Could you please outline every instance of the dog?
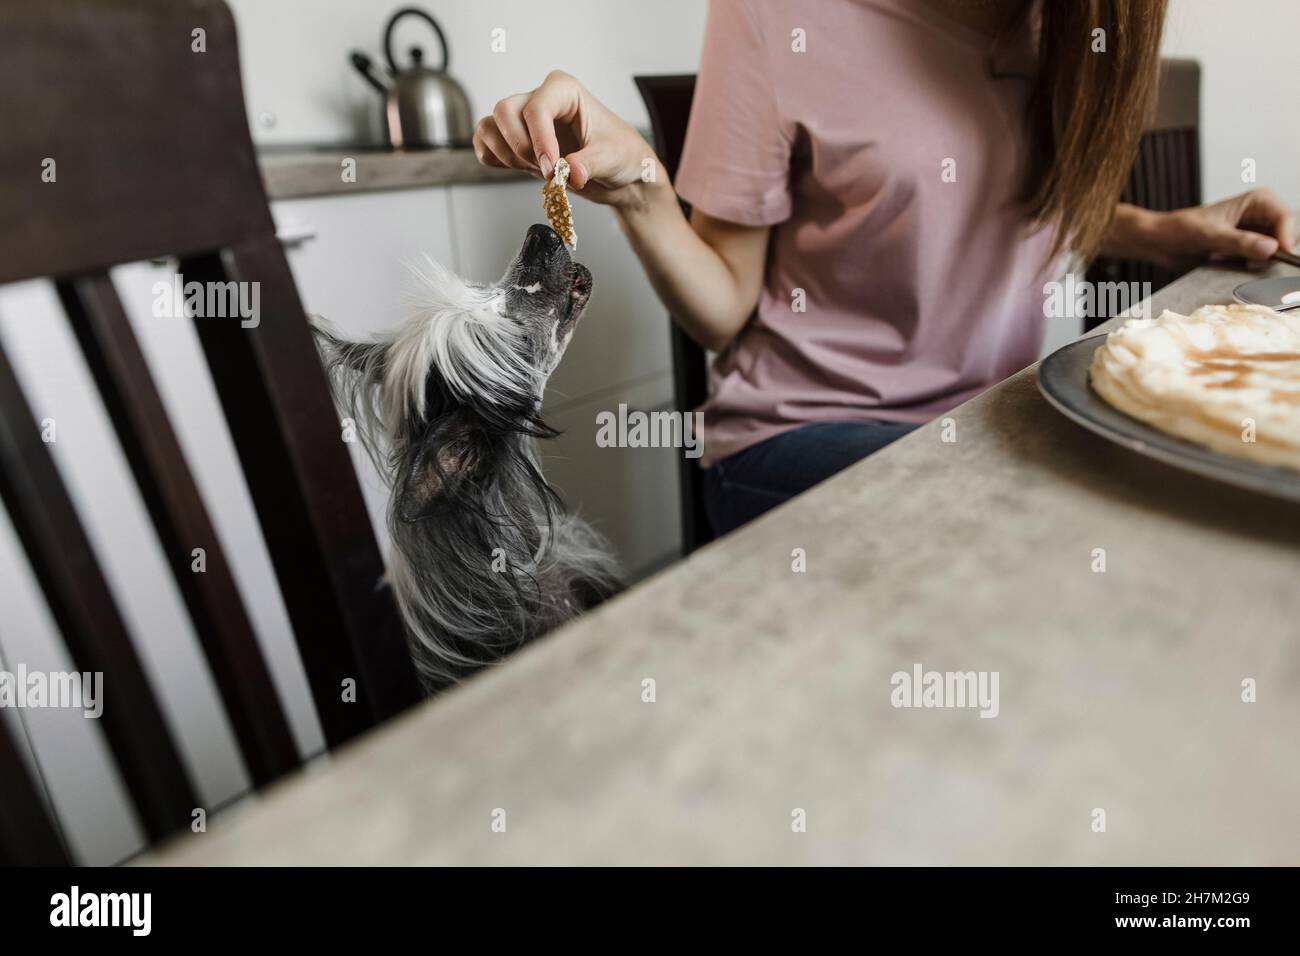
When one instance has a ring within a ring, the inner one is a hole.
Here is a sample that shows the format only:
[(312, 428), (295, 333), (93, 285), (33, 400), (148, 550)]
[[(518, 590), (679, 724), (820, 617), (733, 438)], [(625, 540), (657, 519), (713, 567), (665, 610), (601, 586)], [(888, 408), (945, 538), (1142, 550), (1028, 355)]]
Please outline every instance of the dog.
[(585, 522), (567, 512), (539, 466), (535, 443), (558, 435), (540, 416), (543, 392), (589, 301), (593, 286), (591, 271), (573, 260), (561, 238), (546, 225), (533, 225), (501, 280), (492, 285), (465, 281), (431, 260), (417, 271), (412, 314), (400, 327), (369, 342), (346, 341), (321, 319), (313, 320), (316, 337), (339, 409), (355, 423), (357, 436), (391, 491), (387, 520), (393, 545), (387, 575), (403, 617), (415, 665), (427, 692), (438, 692), (608, 598), (621, 588), (620, 574), (607, 542)]

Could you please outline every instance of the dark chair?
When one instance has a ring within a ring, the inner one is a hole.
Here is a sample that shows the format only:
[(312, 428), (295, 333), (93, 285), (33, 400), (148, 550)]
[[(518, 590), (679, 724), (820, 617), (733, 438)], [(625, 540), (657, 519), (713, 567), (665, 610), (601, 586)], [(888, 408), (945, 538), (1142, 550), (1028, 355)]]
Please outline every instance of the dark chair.
[[(1133, 168), (1121, 197), (1122, 201), (1157, 211), (1167, 211), (1201, 204), (1201, 186), (1199, 124), (1200, 68), (1196, 61), (1171, 59), (1162, 61), (1162, 72), (1155, 116), (1141, 139)], [(1088, 269), (1087, 278), (1093, 282), (1150, 283), (1153, 293), (1184, 274), (1141, 262), (1098, 258)], [(1097, 296), (1098, 314), (1085, 320), (1086, 332), (1110, 318), (1108, 296)]]
[[(298, 765), (300, 759), (228, 565), (107, 270), (114, 265), (175, 255), (188, 282), (260, 282), (260, 325), (206, 317), (196, 325), (267, 544), (327, 742), (335, 747), (418, 700), (419, 690), (394, 602), (378, 584), (384, 569), (306, 319), (270, 215), (244, 113), (234, 22), (222, 0), (42, 0), (0, 0), (0, 128), (5, 132), (0, 154), (0, 283), (52, 277), (117, 434), (197, 633), (252, 780), (260, 787)], [(144, 830), (152, 840), (186, 827), (198, 800), (85, 533), (6, 357), (0, 348), (0, 493), (77, 670), (103, 673), (107, 689), (101, 727)], [(66, 855), (19, 753), (0, 727), (0, 862), (51, 862)], [(206, 573), (191, 573), (191, 551), (206, 550)], [(41, 181), (46, 158), (56, 161), (56, 182)], [(205, 30), (206, 52), (192, 52), (194, 30)], [(356, 703), (343, 700), (346, 680), (355, 681)]]
[[(695, 74), (633, 77), (648, 110), (656, 150), (670, 178), (675, 178), (680, 161), (695, 87)], [(709, 395), (707, 352), (687, 336), (670, 317), (670, 335), (673, 365), (674, 403), (676, 410), (685, 412), (699, 407)], [(694, 461), (683, 456), (679, 463), (679, 479), (681, 496), (681, 527), (683, 556), (715, 538), (704, 507), (703, 484), (704, 473)], [(683, 210), (689, 215), (689, 206), (682, 201)]]

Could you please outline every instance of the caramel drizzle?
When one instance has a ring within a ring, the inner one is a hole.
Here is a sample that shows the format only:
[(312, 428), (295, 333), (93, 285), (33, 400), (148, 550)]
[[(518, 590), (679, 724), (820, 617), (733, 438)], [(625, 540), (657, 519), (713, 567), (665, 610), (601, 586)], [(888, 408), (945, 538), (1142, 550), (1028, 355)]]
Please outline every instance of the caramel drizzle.
[[(1199, 376), (1226, 373), (1230, 376), (1224, 380), (1204, 384), (1206, 389), (1240, 389), (1250, 387), (1249, 377), (1271, 363), (1297, 363), (1296, 370), (1273, 370), (1269, 377), (1271, 381), (1281, 380), (1300, 382), (1300, 353), (1294, 352), (1243, 353), (1222, 348), (1208, 350), (1194, 350), (1189, 361), (1189, 375)], [(1274, 389), (1271, 394), (1273, 399), (1288, 404), (1300, 404), (1300, 393)]]

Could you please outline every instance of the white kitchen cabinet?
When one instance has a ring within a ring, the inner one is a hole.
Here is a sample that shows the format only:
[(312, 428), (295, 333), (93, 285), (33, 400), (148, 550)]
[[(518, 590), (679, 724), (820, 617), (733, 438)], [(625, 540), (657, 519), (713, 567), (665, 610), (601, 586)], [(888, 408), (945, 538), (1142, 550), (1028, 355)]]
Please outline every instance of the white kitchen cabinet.
[(277, 200), (271, 206), (281, 236), (305, 237), (288, 243), (288, 258), (305, 308), (326, 318), (351, 335), (362, 337), (394, 327), (406, 314), (403, 298), (410, 288), (408, 265), (418, 264), (425, 255), (452, 267), (454, 255), (448, 208), (448, 192), (445, 186)]
[(631, 411), (652, 411), (668, 407), (664, 396), (671, 393), (671, 376), (664, 375), (557, 407), (546, 416), (549, 423), (563, 432), (557, 439), (541, 444), (544, 472), (559, 489), (569, 509), (581, 515), (610, 540), (630, 581), (660, 568), (680, 556), (679, 501), (677, 466), (682, 449), (599, 447), (596, 442), (598, 413), (609, 411), (616, 414), (621, 403)]

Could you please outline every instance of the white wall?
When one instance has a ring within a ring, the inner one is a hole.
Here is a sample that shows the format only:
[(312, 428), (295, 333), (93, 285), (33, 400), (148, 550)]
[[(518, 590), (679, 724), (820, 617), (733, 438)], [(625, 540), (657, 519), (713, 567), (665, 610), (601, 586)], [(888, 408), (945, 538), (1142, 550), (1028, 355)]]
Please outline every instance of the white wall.
[(1202, 150), (1204, 199), (1210, 203), (1252, 188), (1241, 180), (1243, 158), (1253, 158), (1258, 165), (1258, 184), (1271, 186), (1291, 204), (1300, 206), (1300, 103), (1296, 97), (1297, 52), (1300, 47), (1300, 3), (1294, 0), (1171, 0), (1165, 39), (1166, 55), (1195, 58), (1202, 64)]
[[(486, 114), (500, 97), (536, 87), (551, 69), (563, 69), (579, 77), (610, 107), (641, 127), (649, 124), (630, 76), (639, 73), (690, 72), (698, 65), (706, 4), (701, 0), (424, 0), (418, 3), (439, 21), (451, 47), (451, 72), (464, 84), (476, 115)], [(227, 0), (236, 15), (250, 117), (273, 113), (276, 122), (269, 128), (254, 122), (255, 137), (262, 142), (341, 141), (353, 137), (366, 128), (367, 113), (377, 108), (379, 97), (352, 69), (347, 54), (356, 48), (382, 63), (382, 33), (390, 13), (405, 4), (354, 0)], [(416, 17), (406, 17), (395, 34), (394, 53), (404, 63), (408, 46), (419, 43), (432, 61), (437, 42), (430, 28)], [(505, 52), (492, 52), (493, 30), (505, 30)]]
[[(1300, 2), (1292, 0), (1171, 0), (1164, 39), (1165, 56), (1196, 59), (1202, 66), (1201, 108), (1202, 192), (1205, 203), (1217, 202), (1258, 186), (1270, 186), (1293, 206), (1300, 205), (1300, 109), (1287, 85), (1295, 74), (1296, 37), (1300, 34)], [(1073, 340), (1080, 332), (1080, 322), (1072, 318), (1048, 318), (1042, 352), (1044, 356)], [(1256, 160), (1257, 184), (1242, 182), (1242, 162), (1248, 158)]]
[[(484, 114), (499, 97), (535, 86), (554, 67), (574, 73), (616, 111), (638, 125), (646, 126), (644, 110), (629, 77), (636, 72), (694, 71), (698, 63), (706, 0), (560, 0), (429, 0), (423, 5), (441, 21), (452, 45), (453, 71), (465, 84), (476, 112)], [(1300, 205), (1300, 124), (1294, 88), (1300, 8), (1295, 0), (1171, 0), (1164, 53), (1199, 60), (1203, 67), (1203, 163), (1207, 202), (1242, 192), (1241, 160), (1248, 157), (1258, 160), (1260, 184), (1270, 184), (1290, 201)], [(378, 98), (347, 64), (347, 52), (355, 48), (380, 58), (381, 32), (388, 13), (399, 5), (349, 0), (229, 0), (238, 21), (249, 114), (273, 113), (275, 126), (253, 128), (260, 142), (339, 141), (357, 135)], [(400, 29), (396, 47), (431, 43), (414, 18)], [(506, 53), (490, 52), (493, 29), (506, 29)]]

